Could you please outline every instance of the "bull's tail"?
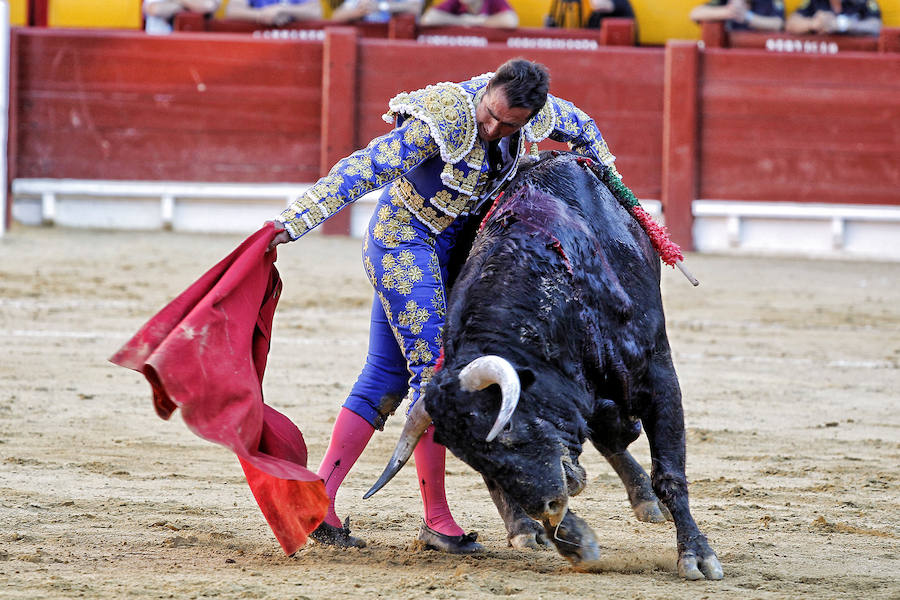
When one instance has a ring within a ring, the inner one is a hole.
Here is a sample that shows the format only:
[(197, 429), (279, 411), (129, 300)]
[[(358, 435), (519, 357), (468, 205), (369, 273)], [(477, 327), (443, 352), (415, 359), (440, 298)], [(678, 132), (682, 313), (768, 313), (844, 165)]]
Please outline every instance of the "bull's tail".
[(640, 204), (633, 192), (624, 184), (619, 176), (610, 168), (587, 157), (577, 157), (577, 162), (590, 169), (604, 184), (618, 201), (638, 223), (647, 234), (655, 250), (663, 262), (669, 266), (678, 267), (693, 285), (700, 285), (698, 281), (689, 273), (683, 265), (684, 256), (680, 247), (670, 239), (668, 232), (665, 227), (658, 224), (653, 219)]

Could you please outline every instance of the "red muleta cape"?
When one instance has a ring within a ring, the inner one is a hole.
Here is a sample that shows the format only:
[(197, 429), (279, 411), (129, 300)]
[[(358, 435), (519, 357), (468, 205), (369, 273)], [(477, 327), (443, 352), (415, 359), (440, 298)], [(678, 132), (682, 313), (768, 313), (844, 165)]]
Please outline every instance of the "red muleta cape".
[(178, 407), (187, 426), (201, 438), (227, 446), (237, 455), (254, 496), (280, 545), (289, 556), (305, 544), (308, 534), (323, 521), (329, 502), (322, 480), (307, 468), (307, 450), (300, 430), (284, 415), (264, 404), (261, 387), (269, 347), (272, 321), (282, 285), (275, 263), (276, 251), (265, 252), (276, 231), (269, 223), (248, 238), (227, 257), (217, 264), (151, 319), (109, 361), (142, 373), (151, 385), (156, 413), (167, 420)]

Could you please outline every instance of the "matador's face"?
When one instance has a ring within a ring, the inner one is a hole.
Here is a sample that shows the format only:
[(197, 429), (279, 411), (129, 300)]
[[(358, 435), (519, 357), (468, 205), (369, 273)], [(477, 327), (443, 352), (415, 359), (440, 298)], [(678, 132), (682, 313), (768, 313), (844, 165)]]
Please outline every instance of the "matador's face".
[(531, 110), (521, 107), (510, 108), (505, 93), (501, 87), (491, 89), (484, 93), (476, 109), (476, 118), (478, 126), (478, 134), (481, 139), (488, 142), (495, 141), (513, 134), (524, 126), (531, 117)]

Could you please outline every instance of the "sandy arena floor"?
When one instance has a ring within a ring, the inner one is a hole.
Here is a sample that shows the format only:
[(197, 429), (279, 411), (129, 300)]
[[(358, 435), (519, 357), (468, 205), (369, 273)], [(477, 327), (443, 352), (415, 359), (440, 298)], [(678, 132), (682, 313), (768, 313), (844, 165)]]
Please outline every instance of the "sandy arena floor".
[[(284, 556), (254, 502), (232, 453), (192, 435), (177, 416), (165, 423), (152, 412), (149, 385), (136, 373), (111, 365), (106, 359), (157, 310), (239, 243), (241, 236), (106, 232), (16, 227), (0, 243), (0, 598), (252, 598), (332, 600), (347, 598), (718, 598), (900, 598), (900, 264), (691, 255), (687, 263), (703, 284), (693, 289), (677, 272), (666, 269), (663, 286), (671, 339), (685, 400), (692, 513), (719, 554), (726, 576), (721, 582), (685, 582), (676, 577), (674, 527), (636, 522), (613, 470), (589, 447), (583, 457), (590, 485), (571, 505), (596, 529), (607, 559), (602, 573), (576, 573), (555, 551), (515, 551), (506, 547), (505, 532), (479, 476), (455, 458), (448, 457), (448, 491), (456, 517), (463, 526), (479, 532), (488, 552), (474, 557), (449, 556), (413, 548), (421, 508), (412, 467), (367, 502), (360, 498), (383, 469), (402, 423), (398, 417), (370, 445), (338, 495), (338, 512), (351, 516), (354, 533), (370, 541), (366, 549), (342, 551), (310, 544), (293, 557)], [(364, 358), (370, 293), (359, 259), (359, 241), (312, 236), (282, 250), (278, 264), (285, 281), (265, 385), (268, 402), (292, 418), (304, 432), (314, 470), (324, 452), (334, 417)], [(646, 440), (642, 436), (631, 449), (647, 465)]]

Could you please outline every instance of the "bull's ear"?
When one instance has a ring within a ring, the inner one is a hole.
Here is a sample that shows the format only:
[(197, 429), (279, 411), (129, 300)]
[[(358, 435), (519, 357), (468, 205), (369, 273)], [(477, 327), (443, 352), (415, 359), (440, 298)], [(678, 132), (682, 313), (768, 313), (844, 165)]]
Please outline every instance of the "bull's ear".
[(519, 377), (521, 388), (522, 390), (526, 390), (533, 384), (536, 379), (534, 372), (528, 368), (517, 368), (516, 371)]

